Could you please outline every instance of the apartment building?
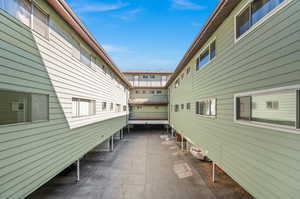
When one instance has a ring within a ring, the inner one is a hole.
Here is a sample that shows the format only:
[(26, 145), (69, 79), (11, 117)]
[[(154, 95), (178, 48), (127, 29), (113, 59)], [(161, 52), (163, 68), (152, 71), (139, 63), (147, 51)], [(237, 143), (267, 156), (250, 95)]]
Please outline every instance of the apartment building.
[(264, 199), (271, 198), (299, 198), (300, 176), (299, 169), (300, 157), (299, 152), (300, 114), (300, 67), (300, 23), (300, 1), (294, 0), (255, 0), (227, 1), (223, 0), (218, 6), (183, 58), (167, 84), (169, 91), (169, 97), (170, 125), (179, 133), (203, 150), (209, 158), (256, 198)]
[(64, 1), (24, 0), (16, 0), (12, 1), (0, 0), (0, 7), (0, 143), (0, 198), (23, 198), (29, 194), (98, 145), (108, 139), (127, 125), (129, 88), (130, 84), (125, 77)]
[(168, 71), (129, 71), (124, 73), (127, 79), (131, 84), (132, 86), (130, 90), (129, 105), (129, 124), (168, 124), (168, 91), (166, 87), (165, 87), (168, 80), (172, 73)]

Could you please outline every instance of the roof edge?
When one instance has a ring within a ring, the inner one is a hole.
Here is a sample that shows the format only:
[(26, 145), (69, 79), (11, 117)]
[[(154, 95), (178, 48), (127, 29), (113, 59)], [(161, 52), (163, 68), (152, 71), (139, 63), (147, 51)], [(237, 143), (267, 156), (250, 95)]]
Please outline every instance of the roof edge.
[(169, 87), (177, 77), (198, 51), (207, 41), (211, 36), (227, 18), (235, 7), (240, 3), (240, 1), (234, 0), (221, 0), (201, 30), (192, 43), (192, 44), (184, 55), (183, 57), (176, 68), (173, 74), (168, 81), (165, 87)]
[(46, 0), (49, 5), (71, 26), (77, 33), (105, 62), (118, 76), (127, 87), (128, 88), (132, 87), (131, 86), (131, 85), (119, 68), (116, 65), (110, 57), (101, 46), (99, 43), (91, 34), (83, 24), (79, 18), (73, 11), (67, 3), (63, 0)]

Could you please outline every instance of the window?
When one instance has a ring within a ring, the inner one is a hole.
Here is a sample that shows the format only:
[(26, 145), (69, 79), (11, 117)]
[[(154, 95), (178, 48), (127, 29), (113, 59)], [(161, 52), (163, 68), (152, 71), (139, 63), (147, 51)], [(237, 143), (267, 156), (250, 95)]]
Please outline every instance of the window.
[(144, 90), (141, 92), (144, 94), (148, 93)]
[(41, 35), (46, 38), (48, 38), (49, 32), (49, 25), (48, 23), (49, 19), (48, 15), (43, 12), (42, 10), (35, 5), (33, 5), (33, 22), (32, 26), (33, 30), (40, 34)]
[(43, 37), (48, 38), (49, 34), (49, 16), (44, 12), (36, 5), (30, 1), (28, 0), (0, 0), (0, 8), (4, 10), (19, 20), (26, 25), (30, 27), (36, 32), (43, 36)]
[(197, 59), (196, 62), (196, 69), (198, 70), (203, 67), (203, 66), (207, 64), (216, 57), (216, 41), (212, 41), (214, 42), (211, 42), (208, 46), (200, 55)]
[(175, 112), (178, 112), (179, 110), (179, 105), (175, 105), (175, 109), (174, 107)]
[(236, 120), (246, 121), (251, 122), (256, 122), (276, 125), (287, 126), (296, 128), (299, 124), (299, 117), (297, 120), (297, 115), (299, 111), (299, 97), (297, 101), (299, 90), (291, 89), (279, 89), (279, 90), (260, 92), (254, 92), (245, 96), (237, 96), (235, 100), (236, 102)]
[(80, 117), (94, 115), (96, 114), (96, 105), (95, 100), (82, 99), (76, 98), (72, 98), (72, 116), (75, 117)]
[(148, 79), (148, 75), (143, 75), (143, 79)]
[(266, 108), (269, 109), (274, 110), (278, 110), (279, 108), (279, 102), (277, 101), (267, 101), (266, 104)]
[(121, 105), (120, 104), (116, 104), (116, 112), (121, 112)]
[(155, 79), (155, 75), (150, 75), (151, 80), (152, 79)]
[(136, 109), (139, 111), (143, 110), (143, 107), (141, 106), (136, 106)]
[(184, 78), (184, 73), (182, 73), (181, 78), (182, 81)]
[(107, 102), (102, 102), (102, 111), (106, 111), (107, 107)]
[(196, 102), (196, 114), (202, 115), (205, 116), (216, 116), (216, 99), (207, 99), (209, 100), (205, 100)]
[(161, 90), (157, 90), (156, 93), (157, 94), (162, 94), (162, 91)]
[(123, 105), (123, 110), (124, 112), (127, 111), (127, 106), (125, 105)]
[(210, 45), (210, 60), (212, 60), (216, 55), (216, 43), (214, 40)]
[(187, 74), (187, 76), (190, 72), (190, 67), (188, 67), (186, 72)]
[(181, 108), (183, 111), (184, 108), (184, 104), (181, 104)]
[(238, 38), (248, 31), (249, 29), (263, 18), (286, 0), (254, 0), (248, 4), (236, 17), (236, 38)]
[(113, 111), (114, 107), (114, 105), (111, 101), (110, 107), (110, 111)]
[(175, 88), (179, 87), (180, 83), (180, 79), (177, 79), (175, 83)]
[(188, 103), (186, 105), (186, 109), (189, 110), (191, 109), (191, 106), (190, 105), (192, 104)]
[(12, 91), (0, 90), (0, 125), (12, 124), (19, 123), (39, 121), (45, 121), (49, 120), (49, 95), (18, 92)]
[(30, 27), (31, 25), (31, 8), (32, 10), (31, 3), (27, 0), (0, 0), (0, 8), (4, 10), (19, 20), (26, 25)]
[(140, 94), (140, 91), (136, 90), (135, 92), (136, 94)]
[(148, 92), (151, 94), (155, 94), (155, 92), (156, 91), (152, 90)]
[(91, 64), (91, 57), (87, 50), (86, 50), (82, 47), (81, 46), (80, 53), (80, 61), (84, 64), (88, 66), (92, 65)]

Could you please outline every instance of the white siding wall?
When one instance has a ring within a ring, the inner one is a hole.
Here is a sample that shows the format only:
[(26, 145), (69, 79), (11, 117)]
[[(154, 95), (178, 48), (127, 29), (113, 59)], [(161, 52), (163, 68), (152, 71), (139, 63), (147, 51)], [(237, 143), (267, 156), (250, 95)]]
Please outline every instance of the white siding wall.
[[(128, 90), (124, 88), (124, 86), (119, 83), (117, 83), (115, 79), (111, 77), (109, 73), (105, 73), (102, 69), (92, 62), (91, 66), (84, 65), (79, 60), (72, 56), (72, 52), (73, 48), (70, 42), (69, 42), (54, 30), (50, 28), (49, 41), (38, 34), (34, 34), (35, 39), (48, 72), (51, 81), (55, 90), (61, 106), (67, 120), (69, 124), (70, 128), (74, 128), (127, 114), (127, 112), (121, 111), (122, 112), (110, 111), (108, 108), (106, 111), (102, 111), (102, 102), (112, 103), (116, 104), (127, 105), (127, 96)], [(96, 100), (96, 115), (76, 118), (72, 118), (72, 97), (87, 99)]]

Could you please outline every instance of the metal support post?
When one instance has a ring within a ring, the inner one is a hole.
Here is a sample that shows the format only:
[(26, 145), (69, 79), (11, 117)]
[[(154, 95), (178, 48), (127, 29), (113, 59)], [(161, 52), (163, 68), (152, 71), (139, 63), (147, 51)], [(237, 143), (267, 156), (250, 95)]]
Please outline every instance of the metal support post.
[(216, 163), (212, 162), (212, 182), (215, 183), (215, 164)]
[(114, 149), (114, 135), (112, 135), (111, 138), (111, 150), (113, 153)]
[(81, 181), (80, 180), (80, 161), (78, 158), (77, 163), (77, 182)]

